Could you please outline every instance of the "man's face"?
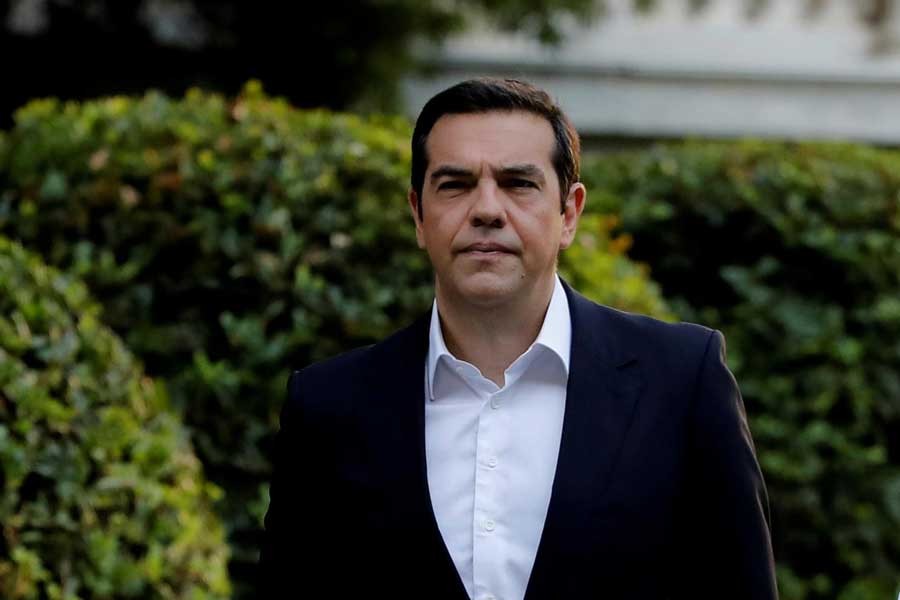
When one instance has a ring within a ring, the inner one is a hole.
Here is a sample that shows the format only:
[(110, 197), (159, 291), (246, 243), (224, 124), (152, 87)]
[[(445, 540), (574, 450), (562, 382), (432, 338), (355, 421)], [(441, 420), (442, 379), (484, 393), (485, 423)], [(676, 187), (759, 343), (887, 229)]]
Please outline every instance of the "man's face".
[(423, 219), (418, 218), (416, 192), (410, 192), (409, 203), (415, 219), (418, 245), (427, 250), (435, 272), (438, 292), (446, 300), (487, 307), (500, 306), (515, 299), (533, 297), (537, 290), (550, 291), (555, 272), (557, 253), (571, 243), (585, 197), (584, 186), (574, 183), (567, 196), (566, 211), (561, 215), (559, 182), (551, 161), (555, 145), (553, 129), (546, 119), (525, 111), (494, 111), (487, 113), (444, 115), (435, 124), (428, 136), (426, 147), (429, 160), (422, 191)]

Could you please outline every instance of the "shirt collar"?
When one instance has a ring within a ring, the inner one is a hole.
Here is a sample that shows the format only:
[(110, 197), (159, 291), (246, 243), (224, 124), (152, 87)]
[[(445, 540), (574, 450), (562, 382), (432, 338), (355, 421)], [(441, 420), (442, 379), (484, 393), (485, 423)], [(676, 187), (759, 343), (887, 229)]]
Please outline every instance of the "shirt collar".
[[(523, 355), (536, 346), (544, 347), (558, 357), (567, 376), (569, 372), (571, 345), (571, 319), (568, 301), (558, 275), (555, 279), (554, 288), (548, 308), (540, 331), (532, 344)], [(446, 346), (441, 329), (437, 303), (435, 298), (432, 308), (429, 335), (429, 343), (426, 364), (426, 378), (427, 400), (434, 400), (433, 383), (438, 364), (445, 357), (456, 360)]]

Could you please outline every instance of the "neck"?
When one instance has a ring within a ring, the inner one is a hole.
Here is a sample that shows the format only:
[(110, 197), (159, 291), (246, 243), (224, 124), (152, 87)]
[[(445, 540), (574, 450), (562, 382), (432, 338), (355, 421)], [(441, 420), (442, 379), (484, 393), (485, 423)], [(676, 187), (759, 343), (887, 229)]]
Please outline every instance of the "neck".
[(476, 366), (483, 375), (503, 387), (505, 370), (533, 343), (540, 331), (554, 290), (556, 273), (551, 279), (536, 286), (528, 294), (524, 294), (512, 301), (494, 306), (476, 306), (442, 292), (440, 286), (435, 286), (443, 337), (449, 351), (458, 358)]

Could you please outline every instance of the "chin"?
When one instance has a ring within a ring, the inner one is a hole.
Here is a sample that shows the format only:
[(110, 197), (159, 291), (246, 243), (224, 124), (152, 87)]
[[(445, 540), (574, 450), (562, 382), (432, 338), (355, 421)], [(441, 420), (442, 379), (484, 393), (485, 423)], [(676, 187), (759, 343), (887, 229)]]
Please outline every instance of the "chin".
[(457, 289), (460, 296), (471, 303), (484, 306), (490, 306), (502, 304), (516, 295), (520, 287), (521, 280), (513, 276), (499, 277), (494, 275), (480, 274), (469, 278), (460, 284)]

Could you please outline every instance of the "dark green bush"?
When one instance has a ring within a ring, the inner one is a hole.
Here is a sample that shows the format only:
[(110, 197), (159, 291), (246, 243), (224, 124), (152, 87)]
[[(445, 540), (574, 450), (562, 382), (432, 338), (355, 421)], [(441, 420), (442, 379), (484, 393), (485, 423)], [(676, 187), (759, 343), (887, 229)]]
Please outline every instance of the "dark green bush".
[(598, 302), (621, 309), (655, 316), (662, 319), (673, 320), (674, 316), (660, 295), (658, 287), (650, 278), (650, 272), (646, 265), (633, 262), (626, 255), (631, 243), (628, 235), (619, 235), (612, 233), (619, 221), (615, 215), (586, 214), (581, 218), (575, 242), (560, 255), (559, 272), (577, 290)]
[(265, 442), (275, 430), (289, 370), (384, 335), (427, 305), (430, 290), (425, 256), (416, 251), (402, 193), (407, 171), (406, 124), (400, 121), (368, 122), (355, 117), (298, 111), (251, 88), (236, 102), (196, 91), (177, 101), (152, 92), (141, 99), (115, 98), (81, 104), (38, 101), (18, 112), (0, 171), (0, 229), (41, 253), (48, 261), (82, 277), (104, 307), (103, 318), (146, 364), (148, 374), (165, 377), (173, 404), (182, 411), (208, 475), (226, 489), (225, 507), (234, 557), (249, 569), (256, 560), (257, 531), (268, 500), (264, 485), (270, 475)]
[[(152, 92), (141, 99), (116, 98), (81, 104), (37, 101), (17, 113), (15, 126), (0, 143), (0, 230), (39, 251), (48, 261), (82, 277), (104, 306), (103, 317), (145, 363), (149, 374), (165, 378), (174, 403), (183, 412), (209, 476), (226, 489), (225, 508), (234, 557), (234, 580), (246, 580), (256, 559), (259, 525), (267, 505), (268, 443), (275, 430), (289, 370), (349, 348), (373, 342), (406, 323), (428, 307), (433, 293), (427, 256), (417, 248), (405, 198), (409, 174), (409, 126), (406, 121), (294, 110), (283, 101), (266, 98), (255, 84), (234, 101), (195, 91), (176, 101)], [(587, 294), (617, 306), (664, 313), (658, 294), (643, 270), (625, 258), (623, 241), (608, 238), (610, 220), (595, 218), (569, 253), (563, 255), (563, 268)]]
[(223, 530), (210, 505), (219, 492), (204, 481), (200, 464), (178, 419), (167, 409), (164, 389), (146, 377), (119, 339), (98, 321), (99, 307), (89, 301), (85, 286), (47, 266), (20, 246), (0, 237), (0, 536), (0, 596), (7, 599), (225, 598), (230, 591), (226, 572), (227, 549)]
[(900, 152), (839, 145), (746, 144), (693, 143), (657, 147), (649, 151), (596, 157), (584, 168), (596, 209), (622, 215), (622, 231), (633, 237), (632, 257), (650, 264), (667, 300), (679, 316), (725, 330), (731, 363), (741, 385), (771, 496), (776, 556), (784, 599), (870, 599), (896, 597), (900, 576), (900, 410)]

